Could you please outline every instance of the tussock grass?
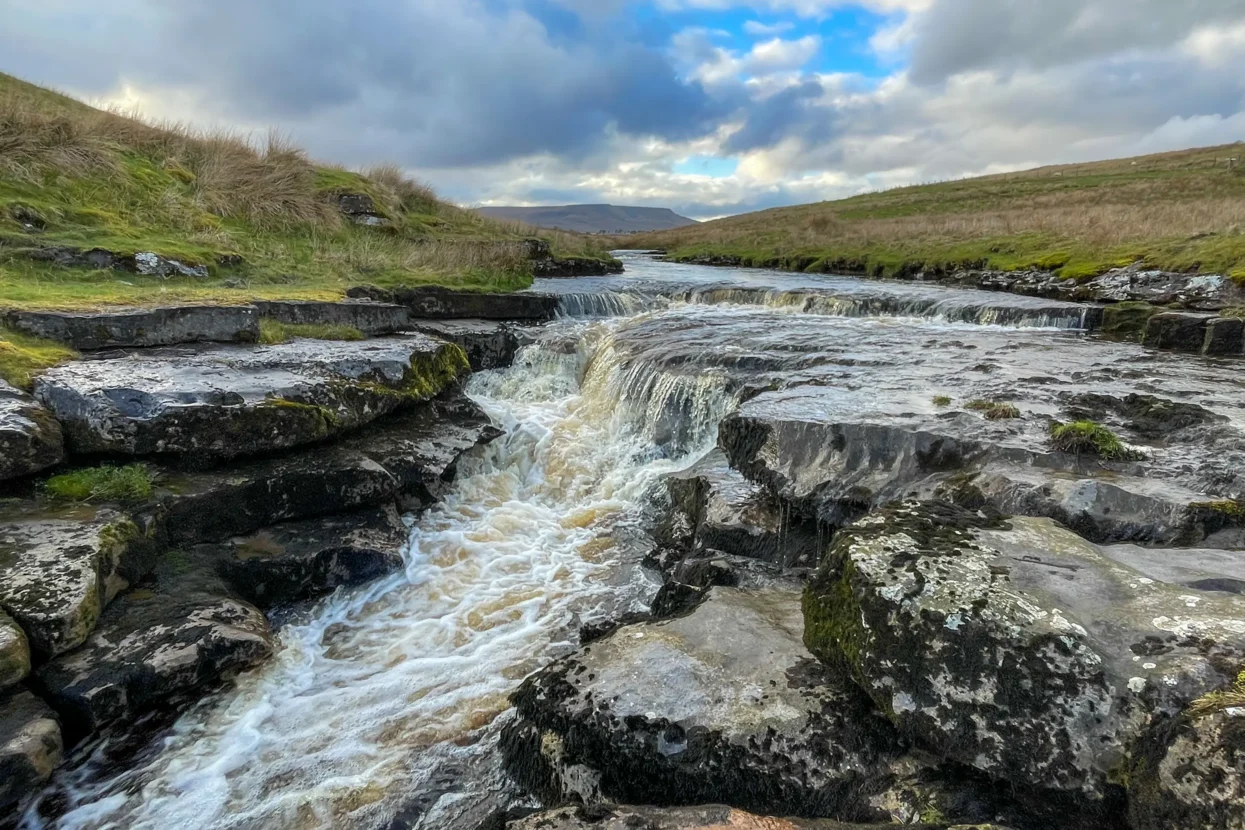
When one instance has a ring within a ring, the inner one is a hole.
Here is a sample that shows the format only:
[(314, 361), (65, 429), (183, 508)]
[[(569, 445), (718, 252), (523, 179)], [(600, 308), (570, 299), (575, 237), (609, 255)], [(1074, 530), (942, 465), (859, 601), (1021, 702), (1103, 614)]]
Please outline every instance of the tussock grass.
[(988, 400), (978, 399), (970, 401), (964, 405), (967, 409), (981, 413), (988, 420), (1007, 420), (1020, 418), (1021, 414), (1019, 409), (1013, 404)]
[(366, 335), (356, 327), (342, 324), (288, 324), (269, 318), (261, 318), (260, 325), (259, 343), (269, 345), (284, 343), (296, 338), (342, 341), (360, 341), (366, 339)]
[(943, 408), (950, 406), (953, 402), (951, 396), (941, 395), (937, 395), (932, 398), (933, 403), (936, 407)]
[(677, 258), (716, 254), (741, 257), (746, 264), (814, 271), (844, 270), (890, 277), (921, 269), (950, 270), (961, 267), (1051, 270), (1066, 278), (1083, 279), (1138, 261), (1169, 270), (1227, 274), (1245, 279), (1245, 167), (1228, 168), (1225, 159), (1245, 157), (1245, 145), (1229, 145), (1126, 159), (1064, 166), (890, 190), (837, 201), (764, 211), (668, 231), (615, 239), (616, 244), (639, 248), (663, 248)]
[(1141, 460), (1140, 455), (1125, 444), (1107, 427), (1092, 421), (1079, 421), (1068, 423), (1056, 423), (1051, 426), (1051, 446), (1058, 451), (1076, 455), (1093, 455), (1112, 461)]
[(16, 387), (29, 390), (36, 374), (46, 369), (77, 357), (75, 351), (59, 343), (16, 331), (0, 325), (0, 378)]
[(150, 470), (143, 464), (134, 464), (122, 467), (104, 466), (78, 470), (52, 477), (42, 486), (46, 496), (55, 500), (77, 502), (111, 502), (125, 504), (140, 504), (150, 500), (153, 490), (153, 480)]
[(1188, 710), (1188, 714), (1195, 719), (1208, 716), (1230, 708), (1245, 708), (1245, 671), (1241, 671), (1231, 686), (1227, 688), (1208, 693), (1191, 704)]
[[(598, 243), (570, 235), (522, 232), (441, 200), (432, 189), (390, 164), (356, 172), (314, 162), (277, 132), (257, 140), (237, 134), (199, 131), (177, 123), (149, 123), (129, 114), (102, 111), (0, 73), (0, 304), (18, 307), (75, 308), (86, 305), (143, 304), (181, 300), (241, 301), (266, 297), (332, 298), (354, 284), (441, 284), (477, 290), (514, 290), (531, 284), (531, 267), (522, 239), (538, 235), (549, 240), (556, 253), (585, 250), (603, 257)], [(97, 247), (123, 254), (149, 251), (209, 268), (208, 280), (148, 278), (120, 272), (68, 268), (30, 260), (31, 249), (59, 245), (85, 249)], [(375, 227), (356, 225), (341, 213), (334, 200), (344, 192), (370, 196), (385, 224)]]

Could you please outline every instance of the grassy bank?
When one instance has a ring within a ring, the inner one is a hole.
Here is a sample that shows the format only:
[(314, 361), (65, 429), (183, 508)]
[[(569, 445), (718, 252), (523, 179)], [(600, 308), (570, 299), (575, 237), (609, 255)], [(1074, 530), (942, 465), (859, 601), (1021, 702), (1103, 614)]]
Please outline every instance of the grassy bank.
[[(147, 305), (177, 301), (243, 302), (258, 298), (335, 298), (353, 284), (439, 284), (486, 291), (521, 289), (531, 283), (531, 266), (523, 233), (440, 200), (431, 190), (389, 166), (357, 172), (311, 162), (303, 152), (274, 135), (258, 146), (235, 135), (199, 133), (178, 125), (156, 125), (106, 112), (0, 73), (0, 305), (23, 308), (76, 308), (112, 305)], [(124, 256), (146, 251), (207, 269), (207, 277), (157, 277), (46, 261), (46, 249), (58, 246), (82, 250), (100, 248)], [(338, 207), (343, 193), (369, 197), (382, 224), (372, 227), (355, 223)], [(586, 241), (563, 234), (548, 234), (555, 254), (603, 255)]]
[[(667, 249), (674, 257), (729, 256), (751, 265), (814, 271), (842, 270), (892, 276), (919, 270), (977, 267), (1002, 270), (1043, 269), (1081, 280), (1138, 260), (1165, 270), (1227, 274), (1245, 280), (1245, 143), (1134, 158), (1055, 167), (885, 191), (837, 201), (763, 211), (664, 232), (613, 239), (615, 246)], [(1241, 159), (1234, 168), (1228, 165), (1229, 158)]]

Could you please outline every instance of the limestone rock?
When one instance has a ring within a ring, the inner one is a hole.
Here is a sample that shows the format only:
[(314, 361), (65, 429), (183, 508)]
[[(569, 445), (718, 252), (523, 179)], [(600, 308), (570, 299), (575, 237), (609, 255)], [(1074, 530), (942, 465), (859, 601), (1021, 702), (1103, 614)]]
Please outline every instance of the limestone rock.
[(152, 709), (197, 698), (238, 674), (268, 659), (274, 647), (266, 618), (258, 609), (234, 597), (210, 570), (178, 556), (170, 556), (162, 563), (151, 586), (128, 591), (107, 609), (94, 633), (80, 648), (56, 658), (36, 671), (39, 682), (75, 737), (95, 732), (112, 723), (127, 722)]
[(722, 802), (762, 812), (834, 817), (845, 820), (914, 820), (925, 808), (943, 806), (935, 772), (904, 758), (895, 733), (852, 685), (813, 661), (800, 641), (802, 628), (797, 591), (745, 591), (717, 587), (692, 615), (668, 621), (624, 627), (530, 677), (513, 696), (519, 718), (507, 727), (502, 742), (508, 768), (523, 785), (553, 804), (572, 796), (591, 803), (604, 799), (672, 805)]
[(401, 568), (403, 562), (400, 552), (409, 539), (409, 533), (393, 506), (349, 514), (287, 523), (266, 528), (251, 536), (234, 538), (222, 544), (197, 546), (190, 551), (191, 558), (216, 560), (218, 571), (239, 595), (262, 608), (330, 593), (335, 588), (368, 582)]
[(0, 816), (7, 814), (50, 777), (62, 759), (63, 743), (59, 724), (55, 715), (45, 703), (28, 691), (19, 688), (0, 694)]
[(353, 327), (370, 336), (386, 335), (411, 330), (410, 311), (404, 306), (393, 304), (363, 301), (327, 302), (287, 301), (255, 301), (254, 305), (262, 316), (287, 324), (341, 325)]
[(9, 312), (5, 319), (8, 325), (27, 333), (65, 343), (78, 350), (94, 350), (112, 348), (144, 348), (210, 341), (249, 343), (257, 341), (259, 313), (254, 306), (236, 306), (183, 305), (179, 306), (83, 312), (23, 311)]
[(29, 643), (23, 630), (4, 612), (0, 610), (0, 691), (22, 680), (29, 674), (31, 663)]
[(1149, 318), (1143, 339), (1144, 345), (1148, 347), (1198, 353), (1202, 351), (1206, 335), (1206, 327), (1212, 315), (1183, 312), (1164, 312)]
[(105, 606), (123, 589), (145, 575), (155, 563), (157, 540), (135, 522), (112, 511), (89, 508), (44, 509), (34, 505), (19, 505), (0, 514), (0, 608), (22, 627), (35, 654), (44, 659), (67, 651), (83, 643), (93, 630)]
[[(882, 825), (847, 824), (827, 819), (788, 819), (758, 816), (726, 806), (704, 806), (671, 808), (594, 805), (561, 808), (501, 823), (497, 830), (871, 830), (881, 830)], [(912, 830), (945, 830), (947, 825), (908, 824)], [(976, 824), (974, 830), (1004, 830)], [(969, 830), (969, 828), (950, 828), (950, 830)]]
[(42, 375), (36, 383), (36, 394), (63, 424), (71, 447), (77, 452), (192, 455), (200, 459), (225, 459), (299, 446), (343, 433), (398, 409), (436, 396), (469, 369), (461, 348), (419, 334), (359, 342), (299, 341), (264, 347), (217, 346), (198, 349), (172, 349), (62, 365)]
[(465, 319), (467, 320), (421, 321), (414, 324), (414, 330), (455, 343), (465, 349), (474, 372), (510, 367), (520, 347), (534, 342), (536, 328), (524, 327), (505, 322)]
[(1151, 721), (1177, 715), (1196, 698), (1226, 683), (1225, 669), (1245, 658), (1245, 600), (1236, 594), (1162, 582), (1148, 561), (1131, 562), (1127, 548), (1100, 549), (1047, 519), (994, 518), (938, 503), (905, 503), (878, 510), (840, 533), (831, 554), (805, 595), (806, 643), (821, 659), (846, 668), (904, 732), (944, 756), (1021, 787), (1069, 791), (1100, 798)]
[(347, 290), (348, 297), (400, 304), (408, 307), (414, 319), (464, 319), (517, 320), (543, 322), (554, 319), (558, 310), (558, 299), (555, 295), (533, 292), (505, 293), (489, 293), (455, 290), (437, 286), (400, 287), (392, 289), (382, 289), (371, 286), (358, 286)]
[(65, 458), (61, 427), (48, 411), (32, 397), (0, 380), (0, 481), (31, 474), (60, 463)]
[[(1186, 830), (1219, 830), (1245, 827), (1245, 707), (1228, 705), (1203, 715), (1181, 717), (1159, 729), (1145, 743), (1130, 780), (1130, 822), (1134, 830), (1166, 830), (1171, 827)], [(1238, 696), (1237, 703), (1245, 703), (1245, 697)]]

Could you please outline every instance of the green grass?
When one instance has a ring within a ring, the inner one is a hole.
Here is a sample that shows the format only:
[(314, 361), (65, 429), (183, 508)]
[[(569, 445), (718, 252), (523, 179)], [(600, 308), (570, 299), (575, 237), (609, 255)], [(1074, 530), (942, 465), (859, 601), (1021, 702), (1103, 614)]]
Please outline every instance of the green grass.
[[(557, 255), (608, 257), (598, 240), (564, 234), (549, 234), (502, 224), (447, 203), (391, 165), (357, 173), (312, 162), (277, 136), (256, 147), (233, 136), (198, 133), (177, 125), (153, 125), (96, 109), (0, 73), (0, 306), (61, 309), (189, 301), (236, 302), (268, 298), (334, 299), (356, 284), (435, 284), (482, 291), (511, 291), (529, 286), (533, 275), (525, 239), (543, 236)], [(105, 249), (125, 256), (147, 251), (208, 268), (207, 279), (142, 277), (128, 272), (59, 266), (31, 259), (33, 250), (55, 246)], [(343, 192), (370, 196), (385, 224), (379, 228), (355, 224), (342, 214), (333, 201)]]
[(269, 318), (261, 318), (259, 343), (270, 345), (284, 343), (296, 338), (342, 341), (358, 341), (366, 339), (366, 335), (356, 327), (342, 324), (288, 324)]
[(1009, 403), (978, 399), (970, 401), (964, 405), (967, 409), (981, 413), (988, 420), (1005, 420), (1016, 419), (1021, 416), (1020, 410), (1014, 405)]
[(1245, 279), (1245, 171), (1228, 168), (1222, 161), (1241, 152), (1232, 145), (1126, 159), (1065, 166), (897, 189), (830, 202), (768, 210), (662, 232), (615, 239), (614, 243), (630, 247), (666, 249), (675, 260), (714, 256), (735, 257), (744, 265), (814, 272), (849, 272), (885, 277), (976, 268), (1010, 271), (1036, 268), (1079, 281), (1137, 262), (1172, 271), (1228, 274)]
[(74, 359), (78, 355), (75, 351), (59, 343), (18, 332), (0, 325), (0, 378), (16, 387), (30, 389), (35, 375), (46, 369), (68, 360)]
[(1139, 454), (1125, 445), (1113, 432), (1104, 426), (1092, 421), (1079, 421), (1068, 423), (1056, 423), (1051, 426), (1051, 446), (1058, 451), (1076, 455), (1093, 455), (1109, 461), (1119, 461), (1140, 460)]
[(950, 406), (952, 403), (952, 399), (950, 396), (942, 395), (935, 395), (932, 400), (933, 404), (937, 407), (944, 408)]
[(79, 470), (51, 477), (43, 486), (44, 495), (54, 500), (76, 502), (111, 502), (131, 505), (144, 503), (150, 499), (153, 491), (153, 480), (149, 469), (140, 463), (122, 467), (104, 466)]

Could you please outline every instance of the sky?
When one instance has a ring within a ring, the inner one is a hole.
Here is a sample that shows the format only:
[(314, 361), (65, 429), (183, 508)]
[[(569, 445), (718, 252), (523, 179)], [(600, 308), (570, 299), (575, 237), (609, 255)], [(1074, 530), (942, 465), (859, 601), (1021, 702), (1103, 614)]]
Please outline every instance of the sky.
[(261, 136), (274, 127), (303, 145), (315, 159), (356, 167), (392, 161), (463, 205), (598, 203), (668, 207), (699, 220), (777, 206), (826, 200), (906, 184), (1245, 140), (1245, 0), (528, 0), (39, 0), (0, 0), (0, 70), (98, 103), (136, 110), (149, 119), (170, 119)]

